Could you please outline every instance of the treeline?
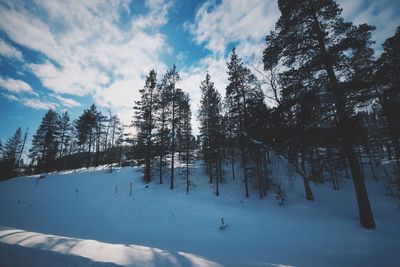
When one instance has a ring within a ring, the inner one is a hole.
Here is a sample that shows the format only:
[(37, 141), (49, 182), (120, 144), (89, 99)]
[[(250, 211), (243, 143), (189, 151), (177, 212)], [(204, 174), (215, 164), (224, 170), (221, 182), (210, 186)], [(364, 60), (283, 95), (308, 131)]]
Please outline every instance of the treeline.
[(112, 169), (112, 163), (119, 162), (127, 157), (128, 151), (126, 143), (124, 138), (122, 125), (118, 117), (110, 112), (108, 117), (102, 114), (94, 104), (88, 109), (84, 110), (83, 114), (75, 121), (71, 121), (70, 117), (67, 111), (60, 114), (51, 109), (47, 111), (33, 137), (31, 147), (29, 148), (28, 161), (24, 163), (22, 158), (27, 137), (27, 131), (22, 138), (21, 128), (18, 128), (14, 135), (7, 142), (2, 148), (0, 166), (1, 179), (17, 176), (19, 173), (24, 174), (32, 174), (59, 171), (84, 167), (96, 166), (104, 164), (109, 164)]
[[(174, 189), (175, 169), (183, 170), (187, 192), (191, 183), (189, 177), (195, 155), (199, 155), (203, 160), (209, 182), (214, 184), (216, 196), (220, 194), (220, 184), (230, 179), (243, 180), (245, 197), (249, 197), (254, 187), (262, 199), (272, 187), (283, 195), (282, 188), (273, 178), (273, 160), (283, 160), (303, 181), (306, 200), (314, 201), (314, 196), (309, 183), (330, 183), (334, 189), (340, 189), (344, 177), (353, 180), (358, 203), (361, 223), (365, 228), (374, 228), (375, 224), (369, 202), (364, 180), (367, 166), (374, 179), (379, 179), (378, 167), (386, 172), (387, 187), (390, 192), (400, 194), (400, 26), (394, 35), (386, 40), (379, 58), (375, 58), (371, 38), (374, 27), (365, 24), (357, 25), (343, 20), (339, 6), (334, 0), (318, 1), (278, 0), (281, 15), (273, 30), (266, 37), (266, 45), (263, 51), (263, 70), (249, 69), (234, 48), (227, 63), (228, 84), (225, 90), (225, 96), (221, 96), (208, 72), (200, 85), (201, 97), (199, 109), (195, 113), (200, 124), (200, 134), (197, 139), (192, 135), (190, 97), (179, 86), (180, 77), (174, 65), (158, 82), (156, 72), (151, 69), (140, 92), (141, 98), (134, 103), (133, 123), (137, 132), (136, 137), (132, 140), (123, 137), (120, 122), (116, 116), (104, 116), (93, 106), (85, 111), (72, 125), (69, 121), (68, 112), (60, 115), (51, 110), (47, 113), (35, 135), (29, 153), (30, 165), (34, 172), (52, 171), (85, 166), (86, 167), (126, 160), (132, 160), (143, 167), (143, 180), (147, 183), (153, 179), (164, 184), (166, 172), (169, 176), (169, 188)], [(8, 166), (2, 174), (15, 175), (21, 165), (21, 155), (24, 145), (21, 128), (3, 147), (1, 166)], [(388, 170), (379, 165), (382, 159), (394, 160), (395, 170)]]

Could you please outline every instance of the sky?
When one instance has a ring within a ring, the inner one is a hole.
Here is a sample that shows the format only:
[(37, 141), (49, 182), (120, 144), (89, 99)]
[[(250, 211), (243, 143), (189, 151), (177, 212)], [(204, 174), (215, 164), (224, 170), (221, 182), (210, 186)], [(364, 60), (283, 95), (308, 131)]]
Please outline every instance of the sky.
[[(249, 67), (261, 69), (262, 52), (265, 45), (265, 37), (273, 28), (280, 15), (276, 0), (95, 0), (89, 1), (55, 0), (0, 0), (0, 141), (5, 142), (18, 128), (29, 129), (29, 136), (33, 135), (49, 107), (61, 113), (68, 110), (73, 120), (94, 102), (106, 115), (106, 108), (119, 116), (127, 126), (132, 120), (134, 101), (139, 98), (139, 89), (144, 86), (145, 77), (151, 69), (155, 69), (160, 80), (169, 67), (175, 63), (182, 80), (177, 86), (190, 94), (195, 132), (198, 124), (196, 118), (200, 96), (199, 86), (208, 71), (218, 90), (224, 95), (227, 83), (226, 62), (233, 46)], [(356, 24), (367, 23), (377, 27), (372, 36), (375, 43), (374, 47), (378, 55), (385, 39), (393, 35), (400, 22), (400, 0), (339, 0), (343, 18)]]

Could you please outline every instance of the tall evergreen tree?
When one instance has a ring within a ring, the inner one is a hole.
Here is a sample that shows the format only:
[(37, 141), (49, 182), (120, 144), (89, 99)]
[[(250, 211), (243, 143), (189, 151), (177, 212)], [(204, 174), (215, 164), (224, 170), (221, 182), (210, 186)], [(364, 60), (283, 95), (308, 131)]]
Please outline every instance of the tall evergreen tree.
[(67, 154), (68, 150), (69, 143), (71, 139), (71, 132), (72, 128), (68, 111), (65, 111), (59, 118), (58, 125), (59, 123), (58, 129), (59, 127), (59, 153), (58, 157), (61, 158)]
[[(208, 175), (211, 183), (213, 182), (213, 166), (219, 171), (215, 173), (221, 174), (219, 172), (222, 159), (221, 150), (223, 134), (222, 114), (221, 97), (214, 85), (209, 74), (207, 72), (205, 79), (201, 82), (200, 87), (201, 92), (200, 107), (198, 114), (198, 119), (200, 123), (199, 131), (200, 130), (201, 151), (205, 162)], [(219, 182), (221, 177), (216, 176), (217, 194), (219, 196)]]
[(90, 108), (85, 110), (81, 116), (75, 121), (75, 126), (77, 134), (78, 144), (82, 149), (86, 144), (87, 148), (87, 152), (86, 167), (91, 166), (91, 156), (92, 146), (94, 142), (94, 134), (97, 127), (98, 117), (98, 112), (96, 107), (93, 103)]
[(95, 121), (96, 119), (94, 132), (95, 154), (95, 160), (94, 162), (95, 166), (101, 165), (99, 164), (105, 160), (100, 159), (101, 150), (102, 146), (103, 148), (102, 142), (104, 142), (104, 138), (103, 138), (106, 133), (105, 128), (105, 124), (108, 120), (106, 116), (104, 116), (99, 110), (95, 115)]
[(171, 157), (171, 164), (170, 189), (174, 189), (174, 171), (176, 143), (176, 135), (177, 102), (176, 84), (181, 80), (175, 65), (167, 71), (158, 87), (157, 96), (157, 108), (158, 112), (157, 117), (158, 146), (158, 151), (160, 166), (160, 184), (162, 182), (164, 158), (167, 154), (169, 146)]
[(0, 161), (0, 178), (2, 179), (6, 178), (10, 178), (14, 176), (17, 169), (19, 155), (22, 154), (23, 147), (22, 132), (20, 126), (11, 138), (7, 140), (6, 144), (4, 145), (3, 150), (2, 157)]
[(55, 160), (57, 156), (59, 141), (59, 118), (58, 114), (54, 111), (50, 109), (45, 115), (42, 120), (40, 125), (32, 139), (32, 145), (29, 151), (29, 157), (37, 163), (37, 172), (45, 171), (46, 172), (53, 171), (55, 167)]
[(168, 122), (170, 121), (170, 100), (167, 83), (167, 78), (164, 74), (164, 76), (160, 83), (157, 87), (155, 98), (156, 102), (156, 110), (157, 110), (155, 119), (156, 131), (156, 154), (159, 158), (159, 181), (161, 185), (163, 182), (163, 169), (165, 157), (168, 151), (169, 144), (169, 140), (170, 126)]
[(151, 167), (152, 159), (154, 155), (154, 138), (155, 120), (154, 118), (156, 110), (155, 99), (155, 91), (157, 83), (157, 75), (155, 71), (151, 70), (146, 78), (146, 80), (144, 88), (139, 90), (141, 94), (141, 99), (135, 102), (134, 110), (135, 109), (134, 123), (137, 129), (137, 141), (139, 146), (142, 147), (141, 151), (143, 151), (145, 168), (144, 171), (144, 180), (146, 183), (150, 182), (151, 176)]
[(189, 191), (189, 187), (190, 183), (189, 178), (190, 171), (189, 169), (194, 159), (193, 150), (192, 127), (191, 122), (191, 118), (190, 99), (189, 94), (184, 94), (181, 100), (180, 108), (182, 116), (182, 129), (180, 137), (183, 151), (181, 155), (181, 159), (185, 165), (185, 170), (186, 190), (187, 194)]
[(109, 122), (110, 126), (110, 136), (108, 148), (106, 150), (109, 166), (109, 171), (112, 172), (113, 163), (115, 163), (117, 159), (117, 151), (116, 151), (121, 144), (123, 139), (123, 127), (121, 122), (117, 115), (111, 116), (111, 112), (110, 114), (110, 118)]
[(377, 71), (375, 76), (378, 94), (377, 96), (387, 123), (388, 132), (394, 149), (397, 164), (398, 178), (398, 186), (400, 191), (400, 123), (398, 117), (400, 113), (400, 38), (400, 25), (393, 36), (387, 39), (383, 45), (384, 50), (377, 62)]
[(176, 70), (176, 66), (175, 65), (166, 73), (168, 81), (167, 85), (170, 96), (172, 113), (171, 122), (171, 168), (170, 187), (171, 191), (174, 187), (174, 167), (175, 161), (176, 139), (176, 115), (177, 111), (178, 97), (176, 85), (180, 81), (180, 77)]
[(269, 58), (280, 59), (288, 69), (280, 75), (290, 85), (296, 85), (305, 95), (308, 91), (315, 90), (321, 92), (322, 90), (331, 97), (334, 104), (334, 114), (337, 119), (338, 133), (342, 151), (349, 162), (357, 197), (361, 225), (367, 228), (374, 228), (375, 224), (367, 193), (361, 168), (355, 149), (355, 140), (351, 117), (354, 112), (354, 107), (348, 100), (348, 89), (361, 84), (352, 84), (356, 71), (356, 66), (352, 66), (351, 62), (364, 62), (370, 54), (366, 52), (371, 44), (370, 33), (374, 28), (366, 25), (355, 26), (351, 23), (345, 23), (340, 16), (341, 10), (334, 0), (317, 1), (313, 0), (302, 1), (296, 0), (279, 0), (278, 5), (282, 15), (277, 22), (275, 31), (267, 37), (267, 47), (265, 53), (267, 54), (273, 50), (276, 56)]
[(243, 63), (241, 58), (237, 54), (234, 47), (231, 54), (230, 61), (227, 62), (228, 72), (228, 79), (229, 83), (226, 89), (225, 104), (227, 107), (228, 116), (227, 114), (229, 124), (227, 124), (233, 128), (227, 129), (231, 134), (232, 138), (236, 140), (235, 144), (238, 144), (240, 151), (244, 177), (245, 191), (245, 196), (249, 198), (249, 177), (248, 168), (250, 148), (248, 144), (250, 135), (251, 134), (249, 120), (250, 116), (249, 112), (250, 108), (249, 106), (258, 103), (263, 103), (264, 97), (257, 79)]

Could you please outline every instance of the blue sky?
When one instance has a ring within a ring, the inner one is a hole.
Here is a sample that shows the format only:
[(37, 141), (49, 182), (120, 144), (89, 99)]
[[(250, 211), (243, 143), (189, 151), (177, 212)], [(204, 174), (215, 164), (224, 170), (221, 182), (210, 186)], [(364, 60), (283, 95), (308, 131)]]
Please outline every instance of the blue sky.
[[(47, 109), (52, 108), (59, 112), (68, 110), (74, 120), (86, 108), (94, 103), (102, 109), (109, 108), (127, 124), (131, 121), (133, 101), (139, 97), (138, 90), (143, 86), (145, 76), (153, 67), (160, 78), (169, 66), (176, 63), (182, 79), (179, 87), (190, 93), (193, 109), (197, 110), (200, 94), (199, 85), (208, 69), (217, 88), (223, 95), (226, 84), (226, 61), (232, 47), (236, 45), (239, 55), (243, 56), (246, 63), (259, 66), (264, 45), (264, 37), (273, 27), (280, 14), (275, 0), (200, 0), (196, 1), (182, 0), (114, 0), (71, 1), (41, 0), (0, 0), (0, 109), (1, 115), (0, 138), (3, 142), (10, 137), (19, 126), (30, 129), (30, 136), (34, 133)], [(366, 22), (377, 27), (373, 35), (378, 53), (384, 40), (394, 34), (395, 29), (400, 23), (400, 1), (340, 0), (344, 18), (358, 24)]]

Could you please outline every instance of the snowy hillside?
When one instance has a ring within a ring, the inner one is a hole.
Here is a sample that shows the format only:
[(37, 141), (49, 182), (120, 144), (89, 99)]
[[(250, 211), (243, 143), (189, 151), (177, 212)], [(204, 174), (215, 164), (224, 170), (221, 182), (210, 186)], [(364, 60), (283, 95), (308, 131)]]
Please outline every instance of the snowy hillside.
[[(110, 174), (103, 168), (73, 171), (49, 175), (39, 180), (37, 176), (18, 178), (0, 182), (0, 266), (309, 266), (400, 266), (398, 251), (400, 244), (400, 210), (395, 199), (386, 197), (382, 181), (366, 180), (378, 228), (367, 231), (359, 225), (356, 202), (351, 181), (346, 181), (342, 190), (334, 191), (328, 184), (322, 187), (312, 186), (317, 201), (312, 202), (306, 201), (300, 179), (296, 179), (293, 190), (287, 187), (288, 201), (285, 206), (279, 206), (272, 191), (265, 199), (259, 200), (255, 189), (249, 199), (244, 198), (242, 181), (227, 178), (220, 188), (220, 198), (213, 195), (214, 188), (207, 183), (208, 179), (203, 172), (199, 162), (191, 179), (194, 184), (186, 195), (183, 179), (178, 181), (174, 190), (169, 190), (166, 184), (160, 185), (155, 181), (146, 186), (142, 183), (140, 170), (132, 167), (121, 168)], [(221, 217), (228, 226), (221, 230)], [(130, 185), (132, 181), (132, 193), (130, 197)]]

